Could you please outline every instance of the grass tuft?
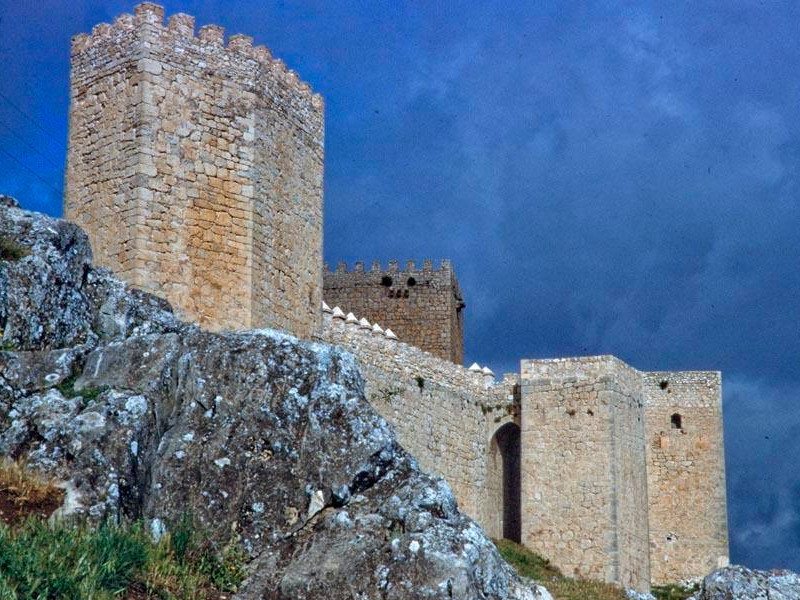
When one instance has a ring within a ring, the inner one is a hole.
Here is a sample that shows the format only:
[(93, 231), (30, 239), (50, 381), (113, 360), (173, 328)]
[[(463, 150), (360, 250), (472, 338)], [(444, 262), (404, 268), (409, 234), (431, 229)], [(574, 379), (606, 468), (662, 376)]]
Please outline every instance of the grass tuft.
[(4, 593), (0, 595), (3, 600), (65, 598), (110, 598), (120, 595), (133, 580), (137, 572), (143, 568), (147, 559), (146, 537), (105, 525), (95, 530), (72, 527), (51, 527), (44, 521), (32, 519), (17, 527), (0, 526), (0, 588)]
[(688, 587), (677, 584), (668, 584), (670, 585), (654, 586), (652, 589), (653, 596), (658, 600), (685, 600), (701, 589), (698, 583)]
[(564, 576), (561, 572), (546, 559), (538, 555), (521, 545), (508, 540), (495, 540), (496, 545), (504, 559), (516, 569), (520, 575), (533, 579), (545, 586), (556, 600), (626, 600), (626, 594), (621, 588), (610, 584), (589, 580), (576, 579)]
[(19, 260), (29, 254), (29, 250), (19, 244), (11, 238), (6, 236), (0, 236), (0, 261), (8, 261), (10, 262)]
[(36, 475), (26, 468), (22, 463), (4, 458), (0, 458), (0, 522), (12, 523), (31, 515), (47, 517), (60, 505), (63, 497), (63, 491), (54, 485), (54, 481), (44, 479)]
[(108, 600), (115, 598), (174, 600), (182, 599), (217, 600), (236, 590), (245, 577), (244, 554), (232, 545), (217, 552), (211, 543), (199, 539), (192, 529), (178, 529), (171, 535), (166, 535), (156, 544), (152, 543), (146, 528), (140, 523), (117, 525), (104, 524), (96, 528), (60, 524), (50, 525), (41, 520), (31, 519), (14, 526), (0, 525), (0, 600), (67, 598), (78, 600)]
[(109, 600), (116, 597), (125, 600), (206, 600), (227, 598), (245, 578), (246, 555), (234, 541), (220, 548), (195, 527), (193, 519), (188, 515), (171, 526), (170, 532), (154, 545), (144, 524), (139, 522), (117, 525), (103, 524), (98, 527), (77, 526), (64, 522), (49, 524), (45, 519), (61, 502), (64, 493), (51, 482), (37, 477), (18, 462), (0, 458), (0, 600), (47, 600), (61, 598), (73, 600)]

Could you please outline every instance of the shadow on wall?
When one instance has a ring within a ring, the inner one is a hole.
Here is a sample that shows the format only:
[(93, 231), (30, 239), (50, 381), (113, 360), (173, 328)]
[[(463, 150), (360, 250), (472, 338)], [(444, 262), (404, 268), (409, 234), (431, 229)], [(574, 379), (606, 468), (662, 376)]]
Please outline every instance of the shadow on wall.
[(503, 532), (501, 537), (520, 543), (521, 537), (521, 502), (520, 471), (520, 427), (513, 423), (507, 423), (498, 429), (492, 438), (490, 449), (490, 477), (496, 481), (495, 489), (500, 493), (496, 494), (494, 510), (501, 516), (501, 525), (498, 529)]

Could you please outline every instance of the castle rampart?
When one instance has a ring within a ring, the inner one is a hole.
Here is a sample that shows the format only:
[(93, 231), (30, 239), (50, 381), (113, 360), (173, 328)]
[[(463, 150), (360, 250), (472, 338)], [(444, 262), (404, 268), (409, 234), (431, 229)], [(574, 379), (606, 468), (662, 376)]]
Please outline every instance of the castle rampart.
[(486, 480), (487, 422), (507, 408), (489, 410), (494, 385), (494, 375), (470, 370), (391, 337), (387, 337), (381, 323), (378, 330), (365, 320), (333, 311), (323, 314), (323, 340), (346, 348), (357, 356), (365, 377), (367, 397), (373, 405), (394, 427), (405, 448), (419, 460), (422, 467), (428, 471), (445, 477), (455, 492), (462, 510), (483, 523), (485, 519), (484, 485)]
[[(478, 520), (491, 536), (517, 539), (545, 555), (566, 572), (646, 590), (649, 584), (683, 580), (707, 572), (727, 555), (719, 386), (718, 373), (642, 373), (611, 356), (522, 361), (520, 377), (509, 373), (500, 381), (475, 366), (468, 370), (397, 339), (393, 332), (335, 307), (324, 315), (323, 339), (352, 351), (362, 365), (368, 396), (378, 411), (394, 426), (402, 443), (418, 458), (422, 467), (445, 478), (453, 488), (463, 510)], [(660, 431), (677, 411), (692, 425), (681, 434)], [(661, 443), (695, 448), (692, 452), (664, 453)], [(680, 436), (678, 442), (661, 442), (665, 435)], [(673, 392), (664, 392), (663, 382), (668, 380)]]
[(326, 267), (324, 274), (324, 299), (332, 306), (336, 305), (389, 327), (407, 342), (457, 364), (463, 362), (463, 312), (464, 304), (454, 269), (448, 260), (443, 260), (439, 268), (434, 268), (433, 261), (425, 260), (420, 270), (414, 261), (407, 261), (402, 269), (397, 261), (390, 261), (387, 269), (382, 269), (380, 263), (374, 262), (369, 270), (365, 270), (363, 262), (356, 262), (352, 271), (348, 271), (346, 263), (340, 263), (333, 272)]
[(121, 15), (112, 25), (102, 24), (73, 40), (69, 145), (64, 215), (82, 226), (90, 236), (99, 264), (111, 268), (133, 285), (167, 298), (182, 315), (215, 330), (268, 326), (283, 329), (305, 338), (318, 333), (322, 283), (322, 226), (323, 102), (263, 46), (254, 48), (249, 36), (232, 35), (225, 46), (223, 28), (206, 24), (195, 37), (193, 16), (174, 14), (165, 26), (163, 7), (146, 2), (137, 6), (134, 15)]

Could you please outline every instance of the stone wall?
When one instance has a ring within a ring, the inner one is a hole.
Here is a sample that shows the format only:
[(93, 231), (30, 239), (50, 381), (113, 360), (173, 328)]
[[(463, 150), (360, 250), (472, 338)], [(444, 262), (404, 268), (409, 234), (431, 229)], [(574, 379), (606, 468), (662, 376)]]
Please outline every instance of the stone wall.
[[(619, 583), (644, 592), (651, 583), (665, 583), (700, 576), (723, 561), (727, 554), (724, 471), (718, 373), (642, 373), (611, 356), (522, 361), (521, 375), (508, 374), (500, 382), (476, 369), (468, 370), (396, 339), (395, 334), (337, 309), (335, 317), (329, 308), (324, 316), (322, 339), (352, 351), (362, 366), (369, 400), (394, 427), (402, 444), (418, 459), (424, 470), (443, 476), (452, 487), (463, 510), (478, 521), (491, 537), (517, 537), (569, 574)], [(671, 417), (679, 411), (684, 429), (671, 429)], [(521, 451), (517, 460), (507, 452), (517, 442)], [(518, 427), (519, 442), (513, 441), (514, 427)], [(516, 469), (519, 489), (513, 490)]]
[(646, 474), (644, 440), (644, 410), (640, 379), (635, 371), (617, 359), (609, 356), (583, 358), (522, 361), (521, 379), (522, 389), (521, 419), (523, 543), (537, 549), (568, 574), (620, 583), (641, 590), (650, 589)]
[(468, 370), (411, 345), (385, 336), (385, 331), (377, 331), (351, 318), (348, 322), (341, 313), (335, 319), (330, 311), (323, 315), (323, 341), (341, 346), (355, 354), (365, 378), (367, 399), (395, 429), (401, 443), (417, 459), (424, 470), (444, 477), (453, 489), (461, 509), (481, 523), (487, 522), (487, 512), (495, 512), (503, 507), (487, 507), (485, 494), (486, 482), (487, 432), (497, 416), (507, 413), (505, 403), (499, 409), (495, 394), (512, 394), (508, 381), (495, 384), (494, 376)]
[(721, 390), (721, 377), (719, 372), (658, 372), (643, 374), (647, 400), (647, 461), (652, 579), (654, 583), (673, 582), (699, 576), (728, 563), (728, 542)]
[(139, 165), (142, 130), (140, 111), (142, 79), (137, 52), (139, 43), (128, 27), (101, 25), (94, 27), (92, 38), (77, 36), (73, 41), (71, 70), (71, 97), (69, 113), (69, 142), (65, 181), (65, 217), (76, 222), (90, 233), (95, 265), (115, 269), (116, 274), (135, 285), (140, 284), (144, 262), (138, 255), (145, 235), (145, 211), (138, 183), (142, 177)]
[(72, 54), (70, 126), (64, 214), (88, 232), (98, 264), (109, 267), (133, 285), (167, 298), (182, 316), (215, 330), (270, 326), (307, 338), (318, 333), (322, 283), (321, 263), (322, 225), (323, 102), (264, 47), (253, 47), (251, 38), (241, 35), (231, 36), (226, 47), (222, 27), (206, 25), (194, 36), (194, 17), (176, 13), (163, 25), (163, 8), (148, 2), (137, 6), (134, 15), (121, 15), (112, 25), (102, 24), (73, 40)]
[(331, 306), (338, 305), (343, 309), (390, 328), (404, 341), (454, 363), (461, 364), (463, 360), (463, 333), (462, 312), (464, 304), (454, 270), (449, 261), (443, 260), (439, 269), (434, 269), (431, 260), (425, 260), (422, 269), (418, 269), (413, 261), (408, 261), (402, 271), (396, 261), (390, 261), (388, 269), (382, 270), (380, 263), (375, 262), (369, 271), (364, 270), (364, 263), (356, 262), (353, 271), (347, 271), (347, 263), (339, 263), (335, 272), (325, 269), (324, 278), (324, 300)]

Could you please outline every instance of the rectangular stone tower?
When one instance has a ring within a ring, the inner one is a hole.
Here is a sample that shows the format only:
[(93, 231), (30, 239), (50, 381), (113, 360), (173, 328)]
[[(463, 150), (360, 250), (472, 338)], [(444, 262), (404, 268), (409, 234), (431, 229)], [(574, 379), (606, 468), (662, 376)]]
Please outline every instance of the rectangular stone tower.
[(211, 329), (274, 327), (307, 338), (319, 333), (322, 293), (322, 197), (324, 113), (322, 98), (315, 94), (264, 47), (253, 47), (251, 37), (232, 35), (225, 46), (222, 27), (206, 24), (195, 37), (193, 16), (174, 14), (164, 26), (162, 6), (143, 2), (134, 12), (73, 38), (69, 135), (64, 214), (88, 232), (97, 264), (108, 267), (132, 285), (168, 299), (180, 315)]
[(725, 565), (728, 561), (728, 539), (721, 388), (720, 372), (656, 372), (642, 374), (647, 400), (646, 421), (649, 512), (652, 580), (657, 584), (686, 580)]
[(645, 454), (645, 413), (640, 374), (614, 356), (543, 360), (523, 360), (521, 368), (522, 543), (539, 551), (567, 574), (618, 583), (641, 591), (649, 591), (650, 577), (647, 489)]
[(463, 310), (465, 306), (454, 270), (448, 260), (442, 260), (440, 269), (434, 270), (431, 260), (425, 260), (421, 270), (417, 269), (414, 261), (408, 261), (405, 270), (400, 270), (397, 261), (390, 261), (388, 270), (382, 270), (380, 263), (374, 262), (370, 271), (365, 271), (363, 263), (357, 262), (352, 272), (348, 272), (346, 263), (340, 263), (334, 273), (325, 268), (323, 298), (331, 307), (338, 306), (345, 311), (392, 329), (399, 339), (458, 365), (463, 362)]

